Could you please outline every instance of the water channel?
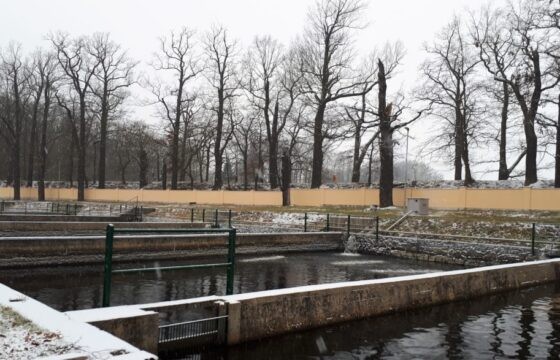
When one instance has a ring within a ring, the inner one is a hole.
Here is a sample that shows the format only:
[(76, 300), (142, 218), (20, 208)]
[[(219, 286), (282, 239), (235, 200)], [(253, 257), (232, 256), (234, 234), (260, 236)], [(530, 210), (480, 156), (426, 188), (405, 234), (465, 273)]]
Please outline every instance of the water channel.
[(231, 360), (252, 359), (300, 359), (341, 360), (358, 359), (362, 360), (385, 359), (405, 360), (420, 359), (560, 359), (560, 285), (547, 285), (459, 302), (344, 323), (332, 326), (270, 338), (233, 347), (188, 354), (172, 353), (162, 354), (161, 359), (227, 359)]
[[(307, 285), (379, 278), (449, 270), (458, 268), (453, 266), (374, 256), (328, 252), (308, 252), (266, 256), (238, 256), (236, 263), (234, 293), (242, 293)], [(0, 282), (40, 301), (60, 311), (64, 311), (100, 307), (102, 294), (102, 266), (67, 266), (6, 270), (0, 271)], [(215, 268), (146, 273), (114, 274), (113, 279), (111, 305), (138, 304), (197, 297), (209, 295), (225, 295), (226, 279), (225, 268)], [(224, 258), (200, 258), (184, 260), (117, 264), (115, 268), (149, 267), (214, 262), (220, 262)]]
[[(187, 354), (160, 354), (165, 359), (492, 359), (556, 359), (560, 357), (560, 285), (548, 285), (438, 306), (345, 323), (244, 344), (235, 347), (214, 349)], [(329, 252), (261, 256), (241, 256), (237, 257), (235, 287), (237, 293), (290, 287), (302, 285), (369, 279), (451, 270), (457, 267), (383, 257)], [(7, 270), (0, 271), (0, 281), (61, 311), (100, 307), (102, 292), (102, 266), (83, 265)], [(114, 275), (112, 305), (155, 302), (225, 293), (226, 274), (224, 269), (196, 270)], [(117, 268), (164, 266), (195, 263), (216, 262), (216, 258), (118, 264)]]

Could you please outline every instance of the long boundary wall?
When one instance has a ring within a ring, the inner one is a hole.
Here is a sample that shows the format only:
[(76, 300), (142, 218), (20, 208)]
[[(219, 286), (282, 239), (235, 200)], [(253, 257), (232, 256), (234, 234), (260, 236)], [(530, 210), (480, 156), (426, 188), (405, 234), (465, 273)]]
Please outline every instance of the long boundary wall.
[[(396, 206), (404, 206), (406, 198), (428, 198), (430, 207), (434, 209), (491, 209), (514, 210), (545, 210), (560, 211), (560, 189), (537, 189), (531, 188), (509, 189), (474, 189), (466, 188), (448, 189), (398, 188), (393, 191), (394, 202)], [(136, 199), (141, 202), (154, 202), (167, 203), (221, 205), (282, 206), (282, 195), (280, 191), (256, 191), (162, 190), (124, 189), (86, 189), (85, 194), (86, 201), (107, 201), (124, 202)], [(367, 206), (379, 204), (379, 189), (290, 189), (291, 205), (316, 207), (321, 206)], [(50, 188), (45, 190), (47, 200), (56, 201), (73, 200), (77, 199), (77, 189), (58, 189)], [(32, 200), (37, 199), (37, 188), (21, 188), (21, 199)], [(13, 188), (0, 188), (0, 199), (11, 199), (13, 195)]]

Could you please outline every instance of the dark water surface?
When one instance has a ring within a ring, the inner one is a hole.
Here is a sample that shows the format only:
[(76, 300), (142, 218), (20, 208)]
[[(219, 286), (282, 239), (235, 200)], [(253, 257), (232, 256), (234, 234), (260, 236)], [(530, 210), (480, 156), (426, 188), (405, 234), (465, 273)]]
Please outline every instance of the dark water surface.
[[(239, 293), (324, 283), (381, 278), (387, 277), (449, 270), (458, 268), (452, 266), (375, 256), (347, 254), (328, 252), (316, 252), (312, 253), (296, 253), (272, 256), (238, 256), (236, 264), (234, 292)], [(0, 282), (61, 311), (100, 307), (102, 295), (102, 266), (62, 266), (0, 271)], [(137, 304), (197, 297), (209, 295), (225, 295), (226, 281), (225, 268), (215, 268), (144, 273), (122, 274), (113, 275), (111, 305)], [(210, 262), (224, 262), (223, 257), (215, 258), (154, 262), (148, 261), (137, 264), (118, 264), (114, 268), (168, 266)]]
[(560, 287), (556, 285), (538, 287), (480, 298), (474, 300), (437, 306), (345, 323), (303, 332), (295, 333), (210, 352), (189, 355), (163, 354), (162, 359), (340, 359), (474, 359), (560, 359)]

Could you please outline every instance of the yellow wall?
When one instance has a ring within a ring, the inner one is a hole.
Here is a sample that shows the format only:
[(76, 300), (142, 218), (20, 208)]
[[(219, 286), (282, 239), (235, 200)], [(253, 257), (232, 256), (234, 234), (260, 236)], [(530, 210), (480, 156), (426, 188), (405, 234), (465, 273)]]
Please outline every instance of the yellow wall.
[[(560, 189), (534, 189), (530, 188), (514, 189), (469, 189), (465, 188), (451, 189), (428, 189), (410, 188), (404, 189), (396, 188), (393, 192), (393, 198), (395, 206), (405, 206), (405, 198), (428, 198), (430, 208), (437, 209), (493, 209), (516, 210), (547, 210), (560, 211)], [(99, 189), (86, 189), (85, 194), (86, 201), (98, 201), (135, 202), (137, 198), (139, 202), (179, 203), (186, 204), (190, 203), (220, 205), (249, 205), (280, 206), (282, 202), (282, 195), (280, 191), (239, 191), (179, 190)], [(292, 189), (290, 198), (293, 206), (370, 206), (379, 204), (379, 189)], [(77, 196), (77, 189), (57, 189), (47, 188), (46, 193), (47, 200), (75, 200)], [(21, 188), (21, 199), (30, 200), (37, 199), (37, 189), (31, 188)], [(0, 199), (11, 199), (13, 195), (13, 188), (0, 188)]]

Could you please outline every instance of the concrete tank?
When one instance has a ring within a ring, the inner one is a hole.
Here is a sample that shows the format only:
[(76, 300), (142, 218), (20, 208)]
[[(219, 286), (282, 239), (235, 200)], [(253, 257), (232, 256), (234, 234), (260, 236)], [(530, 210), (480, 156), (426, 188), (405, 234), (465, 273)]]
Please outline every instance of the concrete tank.
[(416, 214), (421, 215), (428, 215), (429, 209), (429, 199), (425, 198), (408, 198), (407, 201), (407, 209), (409, 212), (412, 211)]

